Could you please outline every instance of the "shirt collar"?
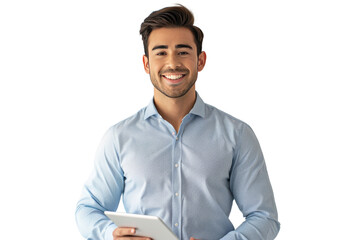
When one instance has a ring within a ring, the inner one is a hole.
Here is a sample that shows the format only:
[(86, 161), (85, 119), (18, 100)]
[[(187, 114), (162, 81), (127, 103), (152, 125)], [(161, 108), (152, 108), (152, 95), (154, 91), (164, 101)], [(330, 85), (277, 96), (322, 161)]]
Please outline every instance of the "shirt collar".
[(191, 111), (190, 110), (190, 114), (191, 114), (197, 115), (203, 118), (205, 117), (205, 104), (197, 92), (196, 93), (196, 101)]
[(159, 114), (155, 106), (153, 99), (149, 102), (149, 103), (147, 107), (145, 109), (144, 118), (145, 120), (150, 117), (154, 115), (159, 115)]
[[(196, 101), (192, 109), (189, 114), (197, 115), (203, 118), (205, 117), (205, 104), (197, 92), (196, 93)], [(153, 99), (152, 99), (148, 105), (145, 110), (144, 117), (145, 120), (150, 117), (154, 115), (159, 115), (159, 114), (155, 106)]]

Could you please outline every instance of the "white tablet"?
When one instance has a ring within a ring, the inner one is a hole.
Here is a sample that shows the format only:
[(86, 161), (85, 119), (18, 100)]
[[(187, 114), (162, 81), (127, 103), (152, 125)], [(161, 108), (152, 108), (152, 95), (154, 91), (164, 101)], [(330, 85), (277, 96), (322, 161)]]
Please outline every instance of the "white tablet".
[(104, 211), (105, 215), (111, 219), (118, 227), (132, 227), (136, 228), (136, 235), (150, 237), (154, 240), (178, 240), (177, 236), (170, 230), (167, 226), (159, 217), (153, 216), (133, 214), (114, 212)]

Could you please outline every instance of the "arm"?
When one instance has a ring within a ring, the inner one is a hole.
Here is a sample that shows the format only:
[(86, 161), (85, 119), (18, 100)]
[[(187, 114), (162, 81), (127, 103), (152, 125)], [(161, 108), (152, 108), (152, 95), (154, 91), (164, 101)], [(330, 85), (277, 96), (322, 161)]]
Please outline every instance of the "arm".
[(80, 232), (85, 239), (113, 240), (113, 232), (117, 226), (104, 215), (104, 211), (116, 211), (124, 188), (124, 177), (120, 166), (119, 151), (119, 147), (114, 132), (114, 128), (110, 128), (105, 135), (102, 140), (96, 154), (94, 170), (85, 184), (79, 202), (77, 203), (76, 214), (76, 221)]
[(277, 212), (273, 193), (263, 156), (258, 142), (255, 135), (249, 126), (244, 125), (240, 131), (238, 145), (234, 156), (230, 179), (230, 187), (235, 199), (236, 203), (246, 219), (237, 229), (228, 233), (220, 240), (271, 240), (275, 238), (280, 228), (280, 224), (278, 220)]

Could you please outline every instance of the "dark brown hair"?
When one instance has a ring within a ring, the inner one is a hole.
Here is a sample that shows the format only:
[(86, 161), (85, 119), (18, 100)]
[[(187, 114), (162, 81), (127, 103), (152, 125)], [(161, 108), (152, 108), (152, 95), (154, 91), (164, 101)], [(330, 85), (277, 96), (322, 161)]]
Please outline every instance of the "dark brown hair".
[(180, 4), (179, 6), (167, 7), (153, 12), (145, 19), (141, 25), (140, 32), (143, 42), (145, 55), (148, 56), (148, 39), (152, 30), (165, 27), (184, 27), (188, 29), (193, 33), (198, 55), (202, 52), (202, 47), (203, 33), (200, 28), (194, 26), (194, 17), (190, 10)]

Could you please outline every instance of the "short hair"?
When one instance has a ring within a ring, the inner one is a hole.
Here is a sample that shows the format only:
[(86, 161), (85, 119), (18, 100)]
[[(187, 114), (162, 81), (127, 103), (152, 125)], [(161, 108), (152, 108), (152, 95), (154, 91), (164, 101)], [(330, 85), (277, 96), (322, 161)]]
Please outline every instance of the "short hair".
[(192, 32), (197, 49), (198, 56), (202, 51), (202, 43), (204, 35), (201, 29), (195, 26), (194, 25), (194, 17), (191, 11), (182, 5), (177, 5), (179, 6), (166, 7), (157, 11), (152, 12), (148, 17), (144, 19), (143, 23), (141, 24), (140, 33), (142, 37), (144, 48), (145, 55), (148, 57), (148, 39), (152, 30), (165, 27), (167, 28), (176, 27), (184, 27), (188, 29)]

